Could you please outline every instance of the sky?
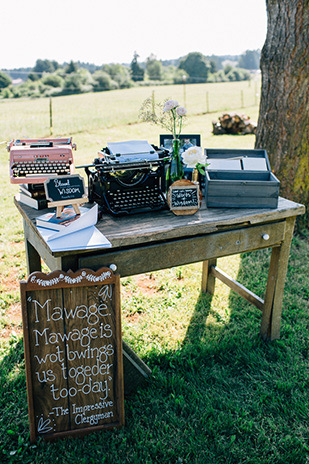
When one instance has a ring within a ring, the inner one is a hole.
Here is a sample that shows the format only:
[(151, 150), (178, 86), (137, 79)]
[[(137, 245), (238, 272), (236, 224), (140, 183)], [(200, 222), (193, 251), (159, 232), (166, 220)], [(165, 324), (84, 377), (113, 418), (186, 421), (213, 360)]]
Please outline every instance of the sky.
[(266, 37), (266, 29), (267, 25), (265, 0), (101, 0), (13, 0), (2, 5), (0, 35), (1, 44), (0, 61), (0, 69), (7, 69), (34, 66), (37, 59), (46, 59), (55, 60), (60, 63), (72, 61), (88, 62), (98, 65), (109, 63), (130, 63), (136, 50), (139, 56), (139, 61), (143, 61), (152, 53), (160, 60), (175, 59), (195, 51), (208, 55), (240, 54), (247, 50), (262, 48)]

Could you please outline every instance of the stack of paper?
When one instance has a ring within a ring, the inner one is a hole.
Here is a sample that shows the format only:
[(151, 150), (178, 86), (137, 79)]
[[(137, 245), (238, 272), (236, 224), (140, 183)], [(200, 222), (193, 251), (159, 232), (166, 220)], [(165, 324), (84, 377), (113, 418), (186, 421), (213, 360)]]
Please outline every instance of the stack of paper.
[(38, 231), (53, 252), (60, 251), (80, 250), (89, 249), (108, 248), (112, 246), (111, 242), (95, 227), (98, 215), (98, 206), (97, 204), (82, 215), (68, 226), (59, 231), (37, 226)]

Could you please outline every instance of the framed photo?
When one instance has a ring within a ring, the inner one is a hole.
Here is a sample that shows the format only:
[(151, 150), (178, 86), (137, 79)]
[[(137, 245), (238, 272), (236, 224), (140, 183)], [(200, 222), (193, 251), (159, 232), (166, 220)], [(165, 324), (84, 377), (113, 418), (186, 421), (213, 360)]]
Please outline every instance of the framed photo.
[[(180, 155), (187, 149), (194, 146), (201, 146), (201, 136), (197, 134), (182, 134), (179, 136), (180, 144)], [(171, 150), (172, 146), (173, 136), (170, 134), (160, 135), (160, 145), (167, 149)], [(192, 181), (192, 173), (193, 169), (188, 167), (184, 166), (184, 178)], [(205, 181), (204, 177), (199, 174), (199, 181), (202, 189), (203, 187), (204, 189)]]
[[(186, 150), (186, 149), (191, 147), (194, 146), (201, 146), (201, 136), (199, 135), (187, 134), (182, 134), (179, 136), (180, 144), (180, 154)], [(164, 146), (163, 147), (168, 149), (172, 149), (172, 145), (173, 137), (171, 134), (162, 135), (161, 133), (160, 138), (160, 146)]]

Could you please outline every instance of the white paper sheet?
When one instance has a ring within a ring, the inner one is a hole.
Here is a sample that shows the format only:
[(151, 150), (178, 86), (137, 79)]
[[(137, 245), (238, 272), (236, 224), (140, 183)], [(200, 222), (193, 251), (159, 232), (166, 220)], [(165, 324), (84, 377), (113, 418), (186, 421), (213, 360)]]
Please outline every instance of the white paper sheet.
[(126, 141), (122, 142), (108, 143), (107, 146), (111, 153), (112, 154), (116, 155), (117, 154), (125, 155), (134, 154), (147, 154), (155, 151), (154, 148), (146, 141), (134, 140), (132, 141)]
[(88, 227), (63, 236), (51, 239), (51, 235), (55, 235), (53, 230), (37, 227), (38, 231), (42, 237), (47, 243), (52, 252), (68, 251), (73, 250), (98, 249), (101, 248), (110, 248), (112, 245), (110, 241), (94, 226)]
[(267, 165), (266, 163), (266, 159), (264, 158), (245, 157), (242, 161), (244, 170), (257, 171), (268, 171)]
[(224, 158), (216, 159), (206, 158), (206, 162), (210, 164), (207, 166), (207, 170), (217, 170), (221, 171), (230, 170), (230, 171), (235, 170), (239, 171), (242, 170), (241, 163), (240, 159), (222, 159)]

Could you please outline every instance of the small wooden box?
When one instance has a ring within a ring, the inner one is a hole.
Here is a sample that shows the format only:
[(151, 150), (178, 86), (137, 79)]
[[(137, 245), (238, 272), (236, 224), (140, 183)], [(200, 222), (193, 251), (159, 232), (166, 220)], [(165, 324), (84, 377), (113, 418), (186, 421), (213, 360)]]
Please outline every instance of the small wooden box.
[(279, 188), (280, 182), (271, 171), (267, 154), (265, 150), (225, 149), (205, 149), (208, 165), (206, 169), (205, 190), (206, 203), (207, 207), (238, 208), (276, 208), (278, 204)]

